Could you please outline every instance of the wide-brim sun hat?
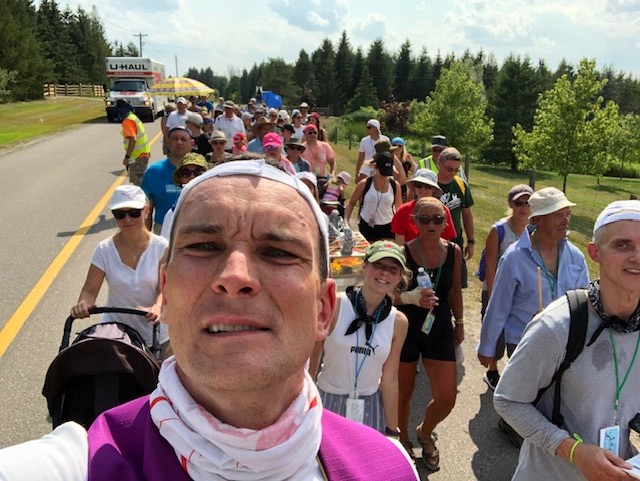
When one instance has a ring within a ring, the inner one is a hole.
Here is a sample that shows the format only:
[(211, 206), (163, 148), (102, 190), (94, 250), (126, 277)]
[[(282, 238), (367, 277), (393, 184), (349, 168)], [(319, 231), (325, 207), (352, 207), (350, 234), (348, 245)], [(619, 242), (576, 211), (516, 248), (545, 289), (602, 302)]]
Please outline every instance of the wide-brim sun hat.
[(530, 219), (535, 217), (548, 215), (567, 207), (572, 207), (576, 205), (575, 203), (569, 201), (563, 192), (556, 188), (552, 187), (548, 187), (537, 191), (532, 194), (528, 201), (531, 209), (529, 217)]
[(428, 185), (434, 188), (434, 197), (440, 197), (443, 192), (438, 184), (437, 179), (437, 174), (429, 169), (418, 169), (415, 173), (412, 179), (409, 180), (408, 183), (419, 183), (423, 184)]

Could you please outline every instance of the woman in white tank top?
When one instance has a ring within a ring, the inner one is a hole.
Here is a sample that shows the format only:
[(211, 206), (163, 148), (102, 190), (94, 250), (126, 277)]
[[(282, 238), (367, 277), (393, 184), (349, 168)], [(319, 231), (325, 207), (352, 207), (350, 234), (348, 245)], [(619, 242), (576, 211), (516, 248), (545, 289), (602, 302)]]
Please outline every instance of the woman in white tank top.
[(316, 377), (324, 408), (393, 436), (399, 436), (398, 421), (398, 369), (401, 351), (408, 328), (408, 321), (405, 315), (392, 306), (392, 294), (406, 287), (409, 274), (405, 265), (405, 258), (401, 248), (391, 241), (377, 241), (366, 250), (363, 270), (364, 280), (362, 285), (348, 288), (346, 293), (340, 293), (329, 336), (317, 344), (310, 362), (310, 373), (314, 378), (319, 366), (320, 358), (324, 353), (322, 370)]

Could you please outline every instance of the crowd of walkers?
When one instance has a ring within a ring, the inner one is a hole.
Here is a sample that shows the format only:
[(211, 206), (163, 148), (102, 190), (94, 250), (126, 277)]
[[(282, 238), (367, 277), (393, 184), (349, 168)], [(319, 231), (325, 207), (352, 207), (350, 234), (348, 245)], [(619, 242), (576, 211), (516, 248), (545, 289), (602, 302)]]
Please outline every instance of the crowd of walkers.
[[(367, 135), (360, 141), (355, 172), (340, 170), (319, 115), (304, 102), (291, 111), (266, 108), (253, 98), (243, 110), (234, 101), (221, 99), (215, 107), (205, 98), (179, 98), (166, 108), (162, 123), (164, 160), (148, 165), (148, 138), (127, 104), (118, 105), (130, 184), (116, 189), (109, 205), (119, 231), (97, 246), (77, 304), (70, 309), (73, 317), (86, 317), (105, 279), (109, 288), (109, 302), (136, 306), (149, 312), (143, 324), (136, 326), (148, 341), (150, 324), (160, 321), (163, 309), (177, 301), (166, 298), (158, 268), (169, 262), (176, 235), (187, 238), (176, 249), (188, 251), (188, 258), (216, 258), (216, 252), (232, 248), (224, 242), (204, 240), (227, 226), (189, 224), (185, 235), (175, 226), (182, 199), (204, 179), (215, 179), (220, 189), (199, 197), (193, 211), (207, 217), (210, 208), (240, 233), (246, 229), (231, 213), (250, 217), (273, 208), (285, 212), (289, 207), (281, 185), (287, 184), (310, 202), (316, 223), (303, 221), (296, 231), (327, 230), (329, 214), (335, 209), (343, 216), (345, 228), (353, 228), (369, 243), (362, 257), (362, 281), (325, 301), (335, 308), (325, 310), (324, 331), (314, 337), (315, 347), (308, 352), (308, 392), (316, 392), (324, 408), (388, 436), (401, 454), (395, 466), (415, 460), (414, 441), (421, 447), (421, 458), (429, 473), (440, 470), (437, 428), (456, 405), (459, 347), (465, 339), (465, 317), (462, 290), (468, 286), (467, 262), (475, 255), (473, 195), (461, 167), (461, 153), (441, 135), (434, 136), (429, 157), (415, 161), (401, 137), (387, 138), (376, 118), (366, 122)], [(613, 202), (598, 216), (588, 254), (600, 267), (600, 278), (591, 281), (585, 256), (567, 237), (573, 203), (557, 188), (533, 189), (519, 183), (505, 192), (507, 214), (490, 227), (476, 274), (482, 282), (482, 326), (477, 358), (486, 369), (483, 380), (494, 393), (500, 428), (521, 451), (515, 480), (561, 479), (566, 480), (628, 479), (626, 460), (634, 454), (628, 431), (638, 429), (640, 372), (635, 364), (640, 338), (640, 201)], [(263, 238), (243, 237), (240, 243), (258, 241), (258, 257), (274, 263), (274, 284), (291, 282), (277, 277), (278, 268), (303, 265), (300, 245), (286, 241), (295, 237), (283, 226)], [(250, 280), (249, 251), (234, 245), (227, 280), (212, 288), (219, 295), (235, 290), (256, 292)], [(259, 181), (225, 181), (228, 176), (267, 178), (273, 185), (256, 199), (245, 192)], [(417, 399), (414, 395), (415, 378), (422, 370), (430, 380), (432, 400)], [(408, 426), (411, 402), (425, 408), (418, 426)], [(163, 360), (172, 354), (173, 342), (165, 328), (161, 336)], [(385, 479), (417, 479), (411, 462), (400, 477)], [(501, 376), (497, 364), (506, 351), (509, 360)], [(234, 329), (252, 332), (263, 327), (235, 325)], [(285, 223), (270, 213), (263, 222)], [(356, 185), (350, 197), (346, 193), (352, 177)], [(577, 324), (583, 325), (581, 338), (576, 341)], [(222, 329), (223, 319), (207, 329)], [(178, 344), (176, 358), (185, 355)], [(582, 311), (570, 299), (581, 301)], [(252, 204), (237, 204), (251, 197)], [(176, 362), (171, 356), (165, 366)]]

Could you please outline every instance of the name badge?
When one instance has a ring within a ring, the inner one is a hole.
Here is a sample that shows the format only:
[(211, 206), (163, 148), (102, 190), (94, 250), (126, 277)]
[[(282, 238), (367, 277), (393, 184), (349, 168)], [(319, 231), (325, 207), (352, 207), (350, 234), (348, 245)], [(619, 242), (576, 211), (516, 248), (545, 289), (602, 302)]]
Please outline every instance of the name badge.
[(346, 417), (351, 420), (362, 424), (364, 419), (364, 399), (356, 399), (349, 397), (346, 401)]
[(615, 455), (615, 456), (619, 456), (620, 426), (611, 426), (600, 429), (599, 444), (600, 447), (609, 451)]
[(425, 335), (429, 334), (431, 330), (435, 320), (435, 316), (433, 312), (430, 310), (425, 319), (421, 328), (421, 330)]

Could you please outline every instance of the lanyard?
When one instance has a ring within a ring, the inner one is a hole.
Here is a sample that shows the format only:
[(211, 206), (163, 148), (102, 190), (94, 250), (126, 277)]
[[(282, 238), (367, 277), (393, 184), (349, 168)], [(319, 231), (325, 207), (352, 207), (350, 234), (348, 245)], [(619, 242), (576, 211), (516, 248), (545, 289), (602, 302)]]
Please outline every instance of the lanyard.
[[(354, 391), (354, 395), (357, 399), (357, 388), (358, 378), (362, 368), (368, 356), (365, 354), (363, 354), (363, 359), (358, 366), (359, 344), (359, 328), (356, 332), (356, 339), (355, 362), (355, 370)], [(371, 336), (370, 340), (367, 342), (365, 342), (365, 347), (367, 344), (371, 344), (374, 338), (378, 323), (381, 310), (381, 306), (378, 306), (375, 313), (375, 322)], [(359, 291), (356, 295), (360, 295)], [(357, 305), (357, 299), (356, 302)]]
[[(433, 286), (434, 293), (437, 289), (440, 278), (443, 265), (444, 249), (440, 241), (439, 243), (440, 251), (439, 264), (435, 280), (432, 282)], [(417, 241), (417, 249), (422, 267), (428, 271), (426, 272), (431, 272), (426, 265), (423, 256), (422, 249), (419, 238)]]
[(558, 250), (556, 258), (556, 275), (554, 276), (548, 269), (545, 264), (544, 259), (540, 251), (538, 251), (544, 273), (550, 288), (551, 300), (554, 300), (558, 297), (556, 292), (559, 273), (560, 247), (558, 244)]
[(614, 359), (616, 383), (616, 390), (614, 408), (614, 425), (617, 425), (617, 419), (620, 393), (625, 385), (636, 359), (640, 345), (640, 332), (639, 334), (634, 353), (632, 359), (621, 384), (619, 381), (619, 374), (616, 345), (613, 334), (613, 329), (609, 328), (610, 339), (612, 346)]

